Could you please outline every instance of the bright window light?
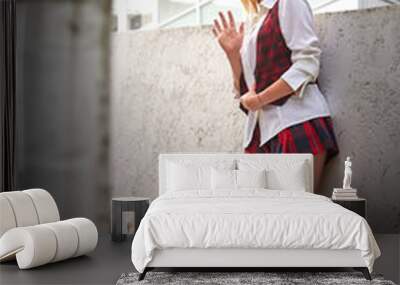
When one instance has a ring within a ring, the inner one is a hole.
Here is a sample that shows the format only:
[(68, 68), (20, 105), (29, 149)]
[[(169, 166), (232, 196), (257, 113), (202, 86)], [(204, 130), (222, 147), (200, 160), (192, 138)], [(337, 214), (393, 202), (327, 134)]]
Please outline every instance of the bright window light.
[[(171, 28), (189, 26), (193, 26), (210, 25), (217, 16), (218, 11), (222, 11), (231, 10), (238, 20), (244, 20), (244, 12), (240, 0), (138, 0), (113, 0), (113, 26), (115, 31), (120, 32), (127, 32), (142, 29)], [(322, 13), (361, 9), (396, 4), (400, 4), (400, 0), (308, 0), (315, 14)]]

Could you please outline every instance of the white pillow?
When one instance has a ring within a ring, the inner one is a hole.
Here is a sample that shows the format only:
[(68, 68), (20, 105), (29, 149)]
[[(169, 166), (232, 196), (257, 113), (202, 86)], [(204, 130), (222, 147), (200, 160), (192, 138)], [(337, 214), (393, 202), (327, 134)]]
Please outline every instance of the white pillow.
[(267, 172), (264, 168), (263, 170), (235, 170), (236, 174), (237, 188), (267, 188)]
[(260, 160), (238, 160), (238, 166), (239, 170), (266, 170), (267, 189), (280, 190), (301, 191), (305, 191), (310, 188), (312, 188), (308, 186), (313, 182), (308, 181), (309, 179), (309, 173), (310, 169), (305, 161), (276, 161), (276, 163), (267, 162)]
[(231, 190), (235, 190), (236, 188), (236, 172), (235, 170), (225, 169), (218, 169), (212, 168), (211, 173), (211, 188), (214, 190), (225, 189)]
[(207, 159), (209, 158), (199, 159), (184, 158), (182, 159), (167, 160), (166, 165), (166, 191), (173, 191), (196, 190), (211, 190), (211, 168), (220, 169), (235, 169), (236, 165), (236, 160), (232, 159)]
[(211, 189), (211, 182), (210, 173), (211, 167), (203, 166), (190, 166), (169, 162), (168, 164), (168, 168), (167, 187), (168, 191), (178, 191), (206, 189)]
[(304, 174), (307, 173), (305, 168), (306, 166), (304, 162), (293, 165), (293, 167), (282, 169), (271, 169), (267, 171), (268, 189), (279, 190), (302, 191), (306, 191), (308, 176)]
[(211, 168), (211, 188), (214, 190), (239, 190), (242, 188), (266, 188), (266, 170), (253, 170), (249, 171), (243, 170), (231, 170), (219, 169)]

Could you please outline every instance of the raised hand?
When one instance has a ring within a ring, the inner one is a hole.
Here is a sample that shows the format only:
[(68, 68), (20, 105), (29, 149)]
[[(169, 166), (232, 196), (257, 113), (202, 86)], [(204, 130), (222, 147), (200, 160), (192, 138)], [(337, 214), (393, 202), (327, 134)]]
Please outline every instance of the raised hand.
[(228, 22), (223, 13), (219, 11), (219, 20), (215, 19), (212, 31), (214, 35), (217, 39), (220, 45), (227, 55), (229, 56), (236, 53), (239, 53), (242, 45), (244, 33), (244, 26), (242, 22), (237, 30), (235, 22), (232, 12), (228, 10), (227, 16), (228, 14)]

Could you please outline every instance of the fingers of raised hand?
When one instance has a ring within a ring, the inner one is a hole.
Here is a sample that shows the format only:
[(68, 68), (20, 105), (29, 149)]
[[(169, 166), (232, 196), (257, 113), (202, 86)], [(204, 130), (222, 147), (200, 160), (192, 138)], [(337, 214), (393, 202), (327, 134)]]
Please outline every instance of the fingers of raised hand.
[(221, 12), (218, 13), (222, 24), (223, 28), (226, 29), (228, 28), (228, 24), (223, 13)]
[(219, 17), (219, 19), (215, 19), (213, 22), (213, 26), (212, 31), (214, 35), (214, 36), (218, 37), (221, 33), (228, 32), (228, 33), (235, 32), (239, 32), (240, 34), (244, 34), (244, 25), (245, 24), (241, 23), (238, 30), (236, 29), (236, 25), (234, 17), (232, 12), (228, 10), (227, 15), (228, 16), (225, 15), (221, 12), (218, 13)]
[(212, 31), (213, 35), (216, 37), (218, 37), (219, 34), (216, 29), (215, 26), (213, 26)]
[(215, 19), (213, 22), (214, 22), (214, 28), (218, 34), (219, 33), (222, 31), (219, 21)]
[(222, 31), (221, 32), (221, 28), (219, 22), (216, 20), (212, 21), (214, 22), (213, 24), (212, 31), (215, 37), (218, 38)]
[(229, 25), (232, 29), (236, 30), (236, 27), (234, 17), (231, 11), (229, 9), (228, 14), (229, 21)]

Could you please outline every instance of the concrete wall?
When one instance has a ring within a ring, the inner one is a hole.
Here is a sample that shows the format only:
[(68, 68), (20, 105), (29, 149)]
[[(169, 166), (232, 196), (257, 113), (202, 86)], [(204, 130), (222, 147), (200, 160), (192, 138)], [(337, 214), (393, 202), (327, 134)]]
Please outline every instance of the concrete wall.
[[(241, 152), (242, 132), (245, 117), (232, 98), (230, 70), (224, 55), (212, 37), (210, 29), (206, 27), (118, 34), (113, 34), (112, 59), (112, 142), (111, 147), (112, 195), (145, 195), (153, 198), (157, 196), (157, 154), (167, 152)], [(368, 199), (368, 219), (375, 232), (386, 233), (400, 233), (400, 192), (397, 187), (400, 176), (400, 152), (397, 145), (400, 140), (400, 34), (398, 30), (400, 23), (400, 7), (388, 7), (361, 11), (319, 15), (316, 19), (318, 33), (322, 41), (323, 54), (320, 84), (331, 106), (341, 153), (328, 165), (323, 185), (324, 193), (329, 196), (333, 187), (342, 185), (343, 160), (348, 155), (353, 156), (354, 186), (358, 188), (361, 196)]]
[(62, 218), (81, 216), (90, 218), (99, 226), (99, 230), (104, 230), (109, 221), (108, 154), (108, 145), (109, 51), (108, 15), (111, 9), (110, 0), (52, 1), (19, 0), (17, 4), (18, 32), (17, 47), (17, 117), (18, 131), (17, 164), (18, 169), (17, 182), (18, 189), (41, 187), (51, 192), (57, 202)]
[(400, 234), (374, 234), (375, 238), (378, 244), (381, 251), (381, 256), (376, 261), (374, 265), (374, 272), (384, 275), (385, 279), (392, 280), (395, 284), (399, 284), (400, 278)]
[(400, 35), (397, 30), (400, 23), (400, 6), (394, 6), (383, 8), (379, 8), (340, 14), (331, 14), (318, 17), (317, 29), (322, 43), (323, 56), (320, 82), (321, 88), (326, 96), (334, 116), (336, 131), (341, 151), (340, 157), (328, 166), (323, 184), (326, 193), (329, 194), (332, 187), (341, 185), (343, 168), (342, 163), (346, 155), (352, 156), (354, 161), (353, 165), (354, 187), (358, 188), (360, 196), (368, 198), (368, 220), (375, 232), (386, 233), (400, 233), (400, 192), (396, 190), (400, 176), (400, 152), (397, 145), (400, 140), (400, 93), (398, 88), (400, 83)]

